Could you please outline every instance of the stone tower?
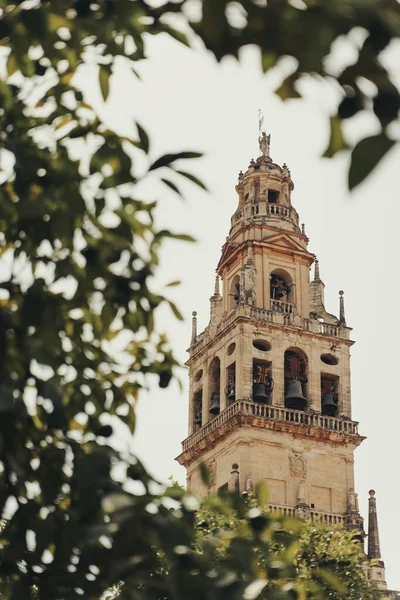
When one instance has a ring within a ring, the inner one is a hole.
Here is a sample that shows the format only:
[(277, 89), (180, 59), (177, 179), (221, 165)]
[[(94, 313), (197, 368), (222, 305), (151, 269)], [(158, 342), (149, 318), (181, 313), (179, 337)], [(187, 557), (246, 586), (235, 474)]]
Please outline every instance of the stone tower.
[[(240, 492), (252, 490), (257, 481), (264, 480), (268, 488), (270, 510), (352, 529), (364, 530), (354, 483), (354, 451), (364, 438), (358, 433), (358, 423), (352, 420), (350, 366), (351, 329), (346, 325), (343, 290), (339, 292), (339, 318), (327, 312), (324, 303), (324, 284), (321, 278), (318, 260), (308, 249), (308, 238), (290, 199), (294, 187), (288, 165), (278, 166), (270, 156), (270, 136), (262, 132), (259, 139), (260, 157), (251, 161), (246, 172), (240, 172), (237, 187), (238, 202), (216, 271), (215, 290), (210, 299), (210, 322), (202, 333), (197, 333), (197, 312), (193, 313), (192, 333), (189, 351), (189, 436), (182, 444), (182, 452), (177, 459), (187, 470), (188, 491), (199, 497), (229, 489)], [(369, 501), (368, 544), (367, 558), (371, 560), (365, 576), (377, 584), (391, 600), (400, 599), (400, 593), (388, 590), (385, 579), (385, 566), (381, 558), (375, 494), (371, 489)], [(209, 488), (204, 484), (200, 472), (201, 461), (208, 466), (210, 473)], [(314, 270), (312, 282), (309, 273), (313, 264)]]
[[(308, 249), (308, 238), (290, 199), (294, 187), (288, 165), (278, 166), (270, 156), (270, 137), (263, 132), (259, 138), (260, 156), (256, 161), (252, 160), (246, 172), (240, 172), (237, 186), (238, 206), (231, 219), (231, 228), (218, 263), (214, 294), (210, 299), (210, 322), (202, 333), (197, 334), (197, 318), (194, 312), (188, 364), (190, 381), (189, 436), (184, 442), (178, 461), (187, 468), (188, 489), (198, 497), (228, 489), (249, 490), (261, 479), (268, 487), (270, 509), (331, 524), (340, 524), (349, 528), (363, 528), (354, 482), (354, 451), (364, 438), (358, 433), (358, 423), (352, 420), (351, 409), (350, 365), (351, 329), (346, 325), (343, 292), (339, 291), (339, 318), (327, 312), (324, 303), (324, 284), (321, 279), (319, 263)], [(209, 488), (202, 482), (199, 465), (205, 462), (211, 473)], [(380, 558), (379, 539), (375, 534), (370, 554)], [(371, 577), (384, 583), (384, 567), (382, 562), (379, 578), (371, 572)], [(314, 264), (314, 275), (310, 282), (310, 269)]]
[[(244, 490), (262, 479), (268, 485), (270, 507), (287, 513), (318, 517), (324, 522), (362, 526), (354, 486), (354, 451), (364, 438), (358, 434), (358, 424), (351, 419), (350, 361), (350, 330), (345, 321), (343, 292), (340, 292), (339, 318), (327, 312), (324, 305), (324, 288), (318, 262), (308, 248), (308, 238), (290, 199), (294, 187), (288, 165), (278, 166), (270, 157), (270, 138), (264, 132), (260, 137), (260, 155), (239, 178), (236, 188), (238, 203), (217, 269), (215, 290), (211, 300), (210, 322), (202, 334), (197, 335), (196, 316), (194, 312), (192, 337), (188, 360), (190, 384), (189, 435), (177, 460), (187, 468), (188, 489), (196, 495), (203, 496), (232, 486)], [(198, 466), (202, 460), (208, 465), (212, 473), (210, 489), (205, 489)], [(310, 283), (310, 268), (314, 263), (314, 278)]]

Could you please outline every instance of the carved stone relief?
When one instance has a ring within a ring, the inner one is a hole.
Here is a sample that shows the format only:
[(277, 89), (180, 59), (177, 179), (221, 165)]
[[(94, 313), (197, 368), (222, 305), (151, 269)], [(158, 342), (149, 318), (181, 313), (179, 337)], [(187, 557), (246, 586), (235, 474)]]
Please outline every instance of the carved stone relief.
[(306, 459), (304, 457), (302, 453), (298, 452), (292, 452), (289, 458), (289, 462), (290, 470), (291, 475), (297, 477), (302, 477), (302, 478), (306, 477), (307, 471)]

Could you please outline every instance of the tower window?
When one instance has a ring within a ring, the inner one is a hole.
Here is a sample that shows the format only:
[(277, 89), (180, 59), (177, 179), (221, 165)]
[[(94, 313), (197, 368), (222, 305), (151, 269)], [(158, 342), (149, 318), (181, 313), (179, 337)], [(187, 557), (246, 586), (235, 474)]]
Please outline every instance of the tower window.
[(233, 279), (230, 286), (229, 301), (229, 309), (232, 310), (240, 303), (240, 290), (239, 275), (236, 275)]
[(271, 345), (269, 342), (262, 340), (254, 340), (253, 343), (253, 347), (258, 350), (264, 352), (271, 350)]
[(253, 401), (258, 403), (271, 404), (271, 396), (273, 388), (273, 382), (271, 370), (273, 364), (269, 361), (253, 360)]
[(303, 353), (297, 350), (288, 350), (285, 352), (284, 363), (285, 393), (285, 407), (297, 410), (305, 410), (307, 403), (307, 385), (308, 381), (307, 372), (307, 358)]
[(202, 423), (202, 390), (198, 390), (194, 395), (193, 410), (193, 416), (195, 429), (197, 429), (201, 427)]
[(268, 203), (271, 204), (277, 204), (278, 202), (279, 196), (279, 192), (275, 190), (268, 190)]
[[(270, 296), (271, 300), (275, 300), (280, 302), (291, 303), (293, 302), (293, 298), (292, 287), (293, 289), (292, 280), (288, 273), (280, 269), (270, 274)], [(281, 305), (275, 303), (271, 308), (278, 309)]]
[(214, 357), (209, 366), (209, 413), (214, 417), (218, 415), (220, 411), (220, 360), (218, 357)]
[(227, 350), (227, 354), (228, 356), (232, 355), (236, 348), (236, 344), (237, 343), (233, 342), (228, 346)]
[(225, 389), (225, 394), (227, 398), (227, 403), (228, 405), (232, 403), (236, 400), (236, 366), (235, 362), (228, 366), (226, 371), (227, 379), (226, 377), (227, 385)]
[(321, 411), (323, 415), (336, 417), (338, 413), (338, 398), (339, 378), (336, 376), (328, 374), (321, 374)]
[(320, 358), (323, 363), (333, 366), (338, 364), (339, 361), (338, 358), (331, 354), (322, 354)]

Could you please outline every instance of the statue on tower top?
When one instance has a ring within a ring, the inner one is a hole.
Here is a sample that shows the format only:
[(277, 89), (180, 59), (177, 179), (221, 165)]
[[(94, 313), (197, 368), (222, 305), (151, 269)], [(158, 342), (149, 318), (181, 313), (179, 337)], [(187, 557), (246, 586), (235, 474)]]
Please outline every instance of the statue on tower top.
[(263, 157), (265, 157), (269, 158), (270, 150), (270, 135), (266, 135), (265, 131), (262, 131), (258, 141), (259, 141), (259, 146), (260, 152)]

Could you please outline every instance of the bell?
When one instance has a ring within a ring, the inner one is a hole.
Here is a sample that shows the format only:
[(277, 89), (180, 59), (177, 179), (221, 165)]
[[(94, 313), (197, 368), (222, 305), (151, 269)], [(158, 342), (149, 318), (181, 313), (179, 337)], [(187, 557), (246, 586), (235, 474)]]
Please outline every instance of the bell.
[(285, 397), (285, 407), (290, 408), (296, 410), (304, 410), (307, 404), (307, 399), (303, 395), (301, 382), (297, 379), (291, 379), (287, 385), (287, 389)]
[(275, 299), (281, 300), (280, 299), (284, 296), (283, 289), (280, 287), (276, 287), (275, 290)]
[(197, 425), (201, 425), (202, 423), (202, 412), (203, 411), (199, 410), (195, 413), (194, 422)]
[(264, 383), (260, 382), (259, 383), (255, 383), (253, 386), (253, 400), (254, 402), (263, 403), (269, 404), (270, 400), (270, 398), (268, 394), (267, 393), (266, 385)]
[(332, 393), (327, 393), (323, 395), (322, 400), (321, 406), (322, 410), (322, 415), (335, 417), (337, 414), (337, 405), (334, 399), (334, 397)]
[(217, 392), (211, 396), (212, 401), (211, 408), (210, 406), (209, 412), (214, 415), (218, 415), (220, 412), (220, 394)]

